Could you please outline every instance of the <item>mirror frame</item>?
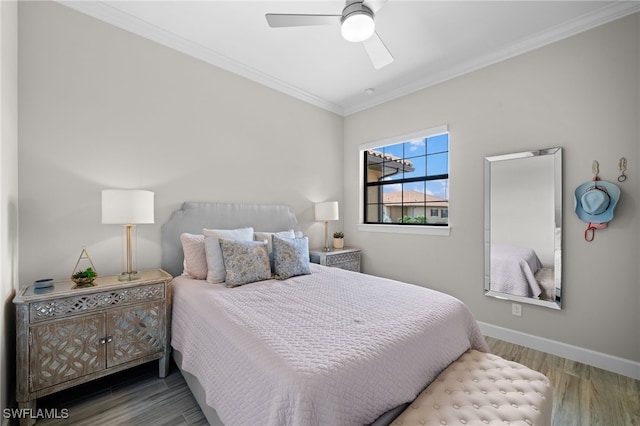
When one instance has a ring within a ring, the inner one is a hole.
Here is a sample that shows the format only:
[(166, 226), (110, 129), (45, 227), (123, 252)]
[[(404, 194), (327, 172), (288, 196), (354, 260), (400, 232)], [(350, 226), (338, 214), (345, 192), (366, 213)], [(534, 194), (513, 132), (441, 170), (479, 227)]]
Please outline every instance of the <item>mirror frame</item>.
[[(557, 147), (534, 151), (527, 151), (516, 153), (485, 157), (484, 168), (484, 283), (485, 296), (546, 307), (561, 310), (562, 294), (561, 288), (562, 252), (562, 153), (562, 147)], [(554, 191), (554, 275), (555, 301), (541, 300), (494, 291), (490, 290), (490, 263), (491, 231), (491, 165), (496, 162), (540, 156), (553, 155)]]

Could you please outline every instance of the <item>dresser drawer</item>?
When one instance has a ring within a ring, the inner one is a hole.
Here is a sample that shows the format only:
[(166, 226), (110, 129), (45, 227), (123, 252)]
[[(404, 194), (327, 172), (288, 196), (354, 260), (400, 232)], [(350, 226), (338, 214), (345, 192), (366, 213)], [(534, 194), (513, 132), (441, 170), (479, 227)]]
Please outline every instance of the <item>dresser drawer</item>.
[(340, 253), (333, 255), (327, 257), (326, 262), (326, 266), (339, 267), (344, 269), (355, 270), (359, 271), (360, 261), (360, 252), (350, 252), (346, 253)]
[(36, 301), (29, 304), (30, 323), (35, 323), (52, 319), (70, 317), (79, 314), (99, 310), (107, 307), (118, 306), (123, 306), (133, 303), (146, 300), (151, 300), (164, 299), (164, 295), (165, 283), (158, 283), (156, 284), (147, 285), (136, 287), (130, 287), (116, 290), (93, 293), (87, 293), (79, 295), (56, 299)]

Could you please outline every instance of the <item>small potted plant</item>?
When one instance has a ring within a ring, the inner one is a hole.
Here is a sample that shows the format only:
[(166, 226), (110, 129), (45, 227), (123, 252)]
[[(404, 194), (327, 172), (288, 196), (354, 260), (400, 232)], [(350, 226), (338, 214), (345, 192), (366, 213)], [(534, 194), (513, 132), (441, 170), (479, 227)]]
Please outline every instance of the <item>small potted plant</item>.
[[(93, 263), (86, 249), (87, 248), (83, 248), (74, 268), (72, 274), (70, 278), (76, 285), (76, 287), (87, 287), (94, 286), (94, 281), (98, 276), (97, 272)], [(83, 270), (82, 267), (78, 268), (82, 261), (84, 264), (87, 260), (91, 266)]]
[(72, 275), (71, 280), (79, 286), (88, 286), (93, 285), (93, 281), (97, 278), (97, 273), (90, 267), (84, 270), (77, 272)]
[(336, 249), (343, 249), (344, 247), (344, 233), (342, 232), (335, 232), (333, 235), (333, 247)]

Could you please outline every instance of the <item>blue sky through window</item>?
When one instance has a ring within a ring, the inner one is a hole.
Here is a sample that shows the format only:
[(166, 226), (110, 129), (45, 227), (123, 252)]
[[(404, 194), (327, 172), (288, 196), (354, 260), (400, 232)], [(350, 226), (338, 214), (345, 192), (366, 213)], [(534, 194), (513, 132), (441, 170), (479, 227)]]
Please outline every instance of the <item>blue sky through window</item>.
[[(408, 160), (413, 163), (414, 171), (404, 173), (403, 178), (430, 176), (448, 174), (449, 157), (448, 152), (448, 133), (414, 140), (378, 148), (374, 150), (399, 158)], [(410, 191), (423, 192), (441, 198), (449, 200), (449, 191), (448, 178), (423, 182), (414, 182), (383, 185), (383, 192)], [(390, 176), (389, 180), (398, 178), (400, 176)]]

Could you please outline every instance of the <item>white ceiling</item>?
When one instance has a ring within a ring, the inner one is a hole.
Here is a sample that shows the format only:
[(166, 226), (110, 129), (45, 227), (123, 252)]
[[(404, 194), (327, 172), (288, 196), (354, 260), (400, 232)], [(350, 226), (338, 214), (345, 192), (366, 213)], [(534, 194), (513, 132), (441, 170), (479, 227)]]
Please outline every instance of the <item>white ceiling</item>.
[[(270, 13), (340, 14), (345, 2), (332, 0), (264, 1), (146, 1), (59, 1), (64, 5), (187, 54), (338, 114), (347, 115), (570, 36), (640, 10), (640, 1), (464, 1), (390, 0), (375, 14), (376, 30), (395, 58), (393, 63), (379, 70), (374, 70), (362, 45), (345, 41), (341, 36), (339, 26), (324, 26), (285, 28), (269, 28), (263, 15)], [(373, 93), (365, 93), (367, 88), (374, 88)]]

